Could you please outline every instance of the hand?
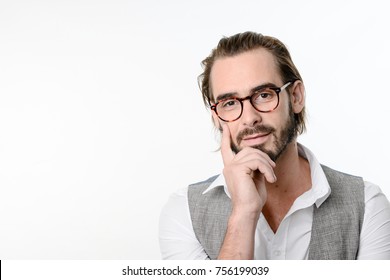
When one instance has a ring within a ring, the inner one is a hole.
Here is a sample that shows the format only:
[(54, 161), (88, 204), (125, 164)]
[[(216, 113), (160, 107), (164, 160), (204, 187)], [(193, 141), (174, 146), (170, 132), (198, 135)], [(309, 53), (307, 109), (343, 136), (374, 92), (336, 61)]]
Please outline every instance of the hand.
[(273, 183), (277, 180), (273, 169), (276, 165), (269, 157), (266, 153), (254, 148), (248, 147), (243, 148), (240, 152), (234, 155), (231, 149), (231, 138), (230, 131), (227, 125), (223, 123), (222, 130), (221, 152), (224, 164), (223, 174), (224, 174), (227, 186), (231, 195), (233, 207), (233, 211), (240, 215), (243, 214), (252, 214), (259, 215), (267, 199), (267, 193), (265, 185), (265, 180), (268, 182)]

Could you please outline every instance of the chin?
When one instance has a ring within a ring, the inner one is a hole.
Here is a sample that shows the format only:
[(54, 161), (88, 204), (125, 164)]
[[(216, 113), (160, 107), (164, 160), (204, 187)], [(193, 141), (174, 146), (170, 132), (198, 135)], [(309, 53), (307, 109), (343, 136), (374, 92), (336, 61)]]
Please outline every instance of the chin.
[(282, 153), (274, 150), (276, 149), (268, 149), (265, 147), (264, 146), (266, 145), (255, 145), (257, 146), (253, 146), (253, 148), (257, 149), (265, 153), (270, 157), (272, 161), (276, 162), (276, 161), (279, 157), (281, 154)]

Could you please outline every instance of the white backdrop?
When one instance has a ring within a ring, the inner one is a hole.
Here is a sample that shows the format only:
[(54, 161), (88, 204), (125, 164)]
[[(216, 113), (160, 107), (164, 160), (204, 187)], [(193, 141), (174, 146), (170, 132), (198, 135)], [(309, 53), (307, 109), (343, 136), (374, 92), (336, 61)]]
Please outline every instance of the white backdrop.
[(191, 183), (205, 179), (219, 172), (222, 166), (219, 153), (214, 151), (218, 146), (208, 111), (204, 108), (196, 80), (201, 70), (200, 62), (223, 36), (250, 30), (277, 37), (286, 43), (305, 82), (309, 117), (308, 132), (299, 139), (313, 151), (321, 162), (337, 169), (360, 176), (379, 185), (390, 197), (390, 183), (387, 160), (390, 156), (388, 125), (390, 118), (388, 76), (390, 72), (390, 21), (386, 1), (302, 1), (178, 1), (72, 0), (45, 1), (0, 0), (0, 259), (160, 259), (157, 228), (160, 210), (172, 192)]

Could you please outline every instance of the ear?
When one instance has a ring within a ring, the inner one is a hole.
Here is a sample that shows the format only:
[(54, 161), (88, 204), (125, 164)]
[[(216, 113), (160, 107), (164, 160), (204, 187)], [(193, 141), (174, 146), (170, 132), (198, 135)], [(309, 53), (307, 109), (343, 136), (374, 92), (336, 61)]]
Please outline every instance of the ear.
[(303, 84), (300, 80), (296, 80), (298, 81), (295, 81), (292, 87), (292, 90), (290, 95), (293, 112), (297, 114), (301, 112), (305, 106), (305, 89)]

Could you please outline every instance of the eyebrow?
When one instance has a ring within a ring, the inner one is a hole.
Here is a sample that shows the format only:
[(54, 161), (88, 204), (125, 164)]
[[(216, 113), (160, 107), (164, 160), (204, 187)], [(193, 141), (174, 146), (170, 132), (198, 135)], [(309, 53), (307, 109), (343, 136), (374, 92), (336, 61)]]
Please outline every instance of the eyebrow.
[[(250, 90), (250, 94), (248, 95), (251, 95), (257, 91), (264, 89), (264, 88), (277, 87), (275, 84), (271, 83), (265, 83), (260, 85), (259, 85), (255, 87)], [(217, 96), (216, 101), (216, 102), (233, 97), (237, 97), (237, 92), (232, 92), (228, 93), (223, 93)]]

